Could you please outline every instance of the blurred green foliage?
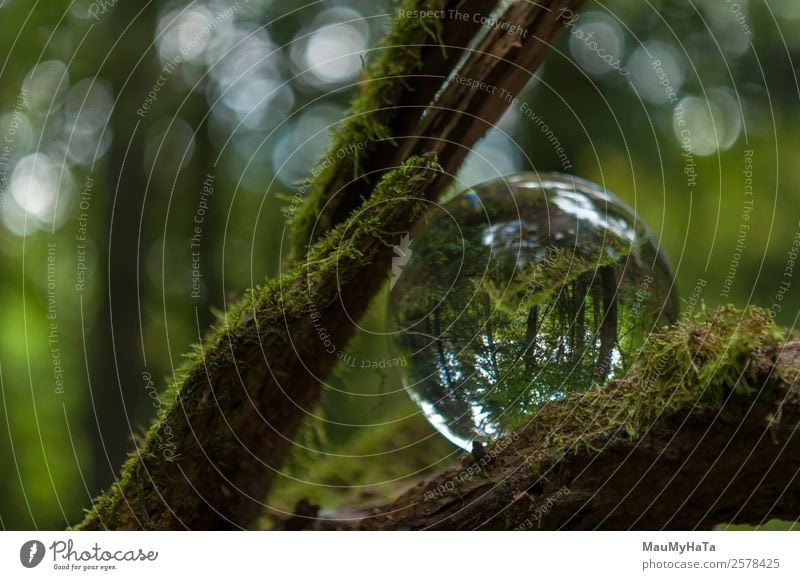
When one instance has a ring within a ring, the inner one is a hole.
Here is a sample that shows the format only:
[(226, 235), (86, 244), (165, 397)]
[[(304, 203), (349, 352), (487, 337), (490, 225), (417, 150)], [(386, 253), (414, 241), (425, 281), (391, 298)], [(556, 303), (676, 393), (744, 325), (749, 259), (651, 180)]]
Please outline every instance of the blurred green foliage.
[[(0, 0), (0, 253), (0, 302), (4, 316), (0, 345), (0, 528), (62, 528), (78, 520), (92, 497), (112, 481), (125, 455), (159, 407), (157, 390), (181, 362), (181, 354), (213, 321), (213, 313), (260, 279), (278, 274), (287, 249), (286, 222), (298, 182), (310, 173), (355, 89), (370, 47), (385, 34), (391, 4), (362, 0), (302, 4), (281, 0), (115, 3), (83, 0), (36, 3)], [(800, 10), (793, 0), (725, 2), (666, 0), (646, 2), (590, 2), (561, 38), (540, 73), (501, 122), (473, 151), (459, 177), (462, 187), (522, 169), (566, 171), (602, 184), (628, 202), (654, 231), (674, 267), (686, 310), (698, 303), (756, 304), (772, 310), (781, 325), (795, 326), (800, 304), (793, 268), (800, 237), (800, 166), (792, 160), (800, 140), (796, 65), (800, 42)], [(342, 368), (325, 384), (320, 418), (285, 474), (272, 502), (284, 510), (302, 496), (332, 503), (336, 486), (367, 485), (371, 497), (384, 497), (401, 481), (454, 460), (457, 452), (436, 436), (403, 394), (398, 369)], [(384, 309), (378, 304), (347, 351), (364, 359), (381, 358)], [(598, 49), (619, 58), (626, 71), (606, 65)]]

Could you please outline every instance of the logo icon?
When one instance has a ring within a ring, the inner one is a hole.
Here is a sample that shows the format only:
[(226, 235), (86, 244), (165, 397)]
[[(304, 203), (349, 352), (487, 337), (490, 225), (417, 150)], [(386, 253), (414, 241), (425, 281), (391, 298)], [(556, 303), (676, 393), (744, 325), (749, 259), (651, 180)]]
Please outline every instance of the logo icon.
[(45, 555), (45, 547), (43, 543), (37, 540), (29, 540), (23, 544), (20, 550), (20, 560), (23, 566), (27, 568), (33, 568), (40, 564)]
[(407, 233), (401, 238), (400, 245), (393, 248), (395, 255), (392, 259), (392, 274), (390, 282), (390, 290), (393, 289), (401, 274), (404, 266), (406, 266), (413, 253), (410, 246), (411, 246), (412, 241)]

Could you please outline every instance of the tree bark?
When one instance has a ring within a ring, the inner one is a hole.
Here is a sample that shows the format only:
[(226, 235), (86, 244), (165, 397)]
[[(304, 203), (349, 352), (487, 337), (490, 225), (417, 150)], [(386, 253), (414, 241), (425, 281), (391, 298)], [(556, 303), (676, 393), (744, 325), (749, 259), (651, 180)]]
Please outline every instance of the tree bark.
[(96, 225), (106, 225), (105, 233), (97, 228), (95, 243), (98, 254), (98, 274), (104, 274), (97, 300), (102, 304), (95, 323), (88, 326), (84, 343), (95, 347), (83, 355), (88, 359), (86, 383), (89, 389), (87, 406), (91, 411), (88, 420), (92, 443), (93, 464), (91, 490), (96, 493), (114, 481), (119, 464), (125, 460), (137, 425), (149, 419), (149, 403), (142, 387), (142, 373), (145, 369), (139, 302), (144, 291), (139, 270), (142, 240), (148, 238), (142, 227), (148, 181), (141, 160), (146, 144), (143, 128), (137, 122), (136, 110), (141, 104), (144, 92), (131, 88), (149, 86), (152, 81), (147, 72), (156, 68), (153, 55), (143, 55), (140, 64), (131, 70), (130, 66), (140, 55), (139, 35), (155, 28), (157, 6), (125, 4), (110, 15), (110, 24), (121, 40), (112, 54), (112, 60), (108, 70), (116, 101), (110, 122), (115, 130), (103, 171), (109, 195), (105, 199), (98, 196), (98, 203), (104, 203), (104, 219)]
[[(481, 37), (474, 48), (469, 47), (466, 33), (473, 35), (478, 28), (467, 26), (460, 20), (444, 21), (441, 35), (443, 42), (425, 46), (419, 57), (424, 65), (402, 76), (403, 91), (392, 91), (395, 100), (353, 108), (351, 115), (366, 125), (379, 124), (390, 137), (373, 141), (359, 175), (353, 175), (352, 162), (340, 163), (318, 180), (322, 187), (312, 193), (304, 213), (297, 219), (293, 233), (296, 254), (301, 255), (308, 243), (347, 218), (349, 214), (369, 193), (371, 180), (413, 156), (429, 151), (437, 154), (444, 171), (433, 188), (442, 193), (450, 183), (473, 145), (498, 121), (509, 107), (517, 105), (515, 99), (542, 63), (555, 37), (568, 19), (563, 16), (578, 10), (586, 0), (550, 0), (543, 2), (518, 1), (510, 5), (497, 19), (500, 24)], [(469, 0), (457, 8), (462, 12), (472, 10), (478, 14), (488, 14), (497, 2)], [(352, 132), (343, 129), (330, 148), (335, 159), (337, 150), (347, 146)], [(367, 80), (367, 84), (375, 82), (392, 83), (398, 77), (391, 77), (379, 63), (375, 72), (380, 78)], [(466, 53), (465, 61), (456, 69), (456, 76), (450, 78), (451, 67)], [(389, 61), (397, 57), (387, 48), (385, 58)], [(447, 3), (448, 9), (461, 3), (456, 1)], [(520, 34), (508, 34), (512, 27)]]
[(290, 448), (301, 421), (319, 397), (319, 382), (333, 367), (351, 332), (352, 319), (359, 319), (390, 268), (393, 243), (399, 243), (400, 233), (392, 240), (389, 233), (407, 231), (425, 208), (425, 190), (439, 172), (431, 157), (413, 160), (386, 176), (377, 187), (374, 203), (356, 225), (334, 229), (294, 271), (250, 294), (228, 316), (200, 348), (180, 384), (174, 404), (153, 425), (143, 446), (135, 451), (124, 468), (120, 482), (98, 500), (79, 529), (227, 529), (246, 527), (260, 514), (264, 494)]
[[(767, 340), (753, 347), (729, 369), (706, 368), (720, 361), (706, 361), (698, 370), (728, 376), (718, 392), (701, 380), (686, 394), (686, 385), (678, 382), (667, 398), (651, 401), (651, 388), (641, 367), (660, 365), (654, 360), (645, 361), (631, 377), (606, 386), (607, 397), (591, 392), (547, 404), (524, 430), (488, 448), (487, 460), (477, 462), (466, 455), (462, 465), (421, 482), (394, 502), (349, 519), (313, 518), (306, 522), (306, 528), (381, 530), (665, 530), (709, 529), (722, 523), (761, 524), (773, 518), (800, 520), (800, 341)], [(683, 332), (697, 362), (703, 359), (703, 344), (691, 346), (700, 332), (717, 341), (714, 322)], [(634, 409), (649, 407), (643, 431), (639, 434), (627, 424)], [(736, 336), (725, 339), (730, 352), (737, 352)]]
[[(376, 107), (354, 112), (359, 115), (370, 116), (383, 125), (393, 137), (374, 141), (368, 144), (369, 152), (361, 167), (360, 175), (353, 176), (351, 164), (340, 163), (325, 185), (325, 194), (313, 200), (315, 221), (296, 230), (293, 242), (298, 255), (303, 255), (306, 245), (325, 232), (325, 227), (311, 229), (312, 225), (321, 223), (330, 228), (341, 222), (367, 197), (378, 178), (395, 165), (397, 149), (406, 135), (413, 134), (425, 109), (430, 105), (443, 82), (466, 52), (466, 48), (481, 27), (479, 18), (466, 21), (450, 18), (444, 21), (438, 38), (430, 38), (420, 50), (419, 69), (403, 75), (401, 89), (392, 103), (383, 103)], [(448, 13), (457, 10), (461, 13), (488, 17), (498, 0), (447, 0), (436, 4)], [(382, 82), (381, 77), (377, 79), (367, 78), (365, 83)], [(390, 44), (385, 50), (390, 54), (396, 47)], [(336, 149), (347, 143), (336, 143), (332, 149)]]
[[(577, 9), (582, 0), (555, 0), (545, 4), (513, 3), (501, 18), (529, 32), (523, 41), (498, 28), (487, 33), (457, 71), (460, 78), (481, 82), (494, 90), (477, 90), (462, 82), (441, 84), (426, 111), (392, 151), (391, 162), (363, 160), (375, 175), (374, 188), (345, 190), (338, 211), (319, 221), (319, 209), (334, 196), (329, 175), (310, 203), (312, 219), (298, 229), (316, 242), (290, 273), (251, 292), (230, 311), (195, 354), (144, 443), (128, 460), (118, 484), (98, 499), (79, 529), (221, 529), (251, 526), (264, 507), (261, 502), (307, 411), (319, 397), (319, 383), (333, 367), (357, 320), (389, 274), (393, 244), (416, 223), (430, 201), (440, 196), (472, 145), (501, 116), (546, 54), (549, 43), (563, 23), (559, 9)], [(606, 386), (544, 405), (525, 428), (494, 445), (482, 456), (424, 482), (389, 505), (357, 519), (321, 518), (311, 505), (291, 519), (294, 530), (306, 519), (311, 526), (341, 529), (661, 529), (707, 528), (720, 523), (760, 523), (772, 517), (795, 519), (800, 512), (800, 450), (796, 434), (800, 419), (800, 398), (795, 381), (800, 370), (800, 342), (783, 343), (780, 333), (757, 312), (737, 314), (729, 311), (700, 323), (685, 322), (651, 339), (631, 374)]]
[[(377, 163), (375, 187), (364, 202), (362, 193), (346, 193), (356, 209), (343, 221), (318, 219), (317, 209), (335, 194), (329, 188), (331, 175), (324, 173), (305, 219), (298, 230), (307, 234), (299, 240), (318, 240), (290, 274), (250, 293), (194, 352), (189, 365), (164, 404), (167, 411), (154, 422), (143, 445), (131, 455), (117, 484), (97, 501), (78, 529), (221, 529), (249, 527), (258, 516), (275, 471), (280, 468), (301, 423), (319, 395), (321, 382), (337, 361), (335, 354), (326, 354), (328, 340), (340, 352), (353, 332), (355, 323), (384, 282), (391, 266), (392, 244), (410, 230), (427, 205), (445, 190), (469, 149), (512, 103), (450, 82), (439, 92), (423, 87), (416, 98), (437, 94), (432, 104), (389, 164)], [(513, 38), (499, 26), (489, 31), (459, 69), (471, 78), (495, 83), (516, 95), (541, 62), (561, 24), (558, 7), (578, 7), (584, 0), (556, 0), (540, 4), (522, 2), (512, 5), (503, 17), (527, 31), (526, 39)], [(442, 53), (436, 71), (454, 65), (454, 56)], [(426, 8), (429, 3), (409, 0), (405, 7)], [(428, 152), (442, 151), (441, 167)], [(434, 51), (424, 58), (427, 63), (437, 58)], [(453, 43), (466, 45), (465, 39), (453, 39)], [(390, 50), (383, 61), (390, 61), (394, 55)], [(401, 81), (410, 85), (413, 93), (414, 79)], [(366, 110), (387, 105), (384, 101)]]

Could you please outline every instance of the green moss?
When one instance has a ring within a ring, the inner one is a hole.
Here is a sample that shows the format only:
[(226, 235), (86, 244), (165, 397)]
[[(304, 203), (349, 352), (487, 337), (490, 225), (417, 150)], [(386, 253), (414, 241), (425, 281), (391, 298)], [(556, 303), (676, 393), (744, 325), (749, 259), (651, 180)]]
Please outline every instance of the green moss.
[[(319, 292), (319, 284), (324, 276), (336, 277), (342, 285), (358, 268), (342, 267), (350, 261), (358, 263), (371, 261), (384, 245), (391, 245), (394, 233), (386, 230), (386, 218), (398, 211), (408, 211), (410, 220), (416, 219), (425, 209), (424, 202), (409, 203), (409, 198), (418, 198), (440, 169), (434, 155), (413, 158), (384, 176), (378, 184), (370, 203), (380, 204), (380, 208), (370, 212), (368, 205), (360, 216), (332, 230), (310, 250), (307, 261), (299, 263), (288, 273), (280, 278), (268, 280), (258, 287), (247, 291), (239, 301), (232, 304), (211, 328), (202, 344), (193, 345), (175, 376), (161, 396), (163, 408), (169, 409), (153, 421), (142, 444), (127, 459), (117, 483), (105, 494), (97, 498), (82, 524), (101, 521), (108, 530), (135, 524), (125, 506), (161, 506), (157, 490), (160, 485), (169, 485), (169, 461), (165, 459), (162, 445), (178, 442), (176, 453), (180, 453), (180, 441), (191, 441), (194, 436), (186, 421), (186, 415), (201, 416), (204, 409), (232, 409), (238, 407), (244, 394), (241, 389), (214, 389), (213, 396), (208, 386), (209, 380), (229, 374), (247, 362), (233, 359), (248, 344), (258, 345), (270, 334), (287, 334), (286, 325), (272, 325), (270, 316), (278, 314), (287, 321), (306, 314), (312, 296), (318, 310), (337, 298), (337, 290), (335, 286), (326, 287), (327, 295)], [(204, 432), (200, 434), (205, 452), (211, 456), (224, 458), (226, 446), (235, 447), (225, 426), (221, 424), (222, 434)]]
[(796, 522), (776, 519), (772, 519), (761, 525), (754, 526), (739, 524), (729, 524), (720, 526), (720, 529), (727, 531), (800, 531), (800, 522), (794, 521)]
[[(437, 434), (425, 420), (418, 415), (400, 422), (388, 422), (366, 429), (337, 448), (336, 454), (307, 452), (302, 461), (294, 464), (285, 470), (281, 481), (270, 495), (269, 504), (277, 509), (290, 511), (300, 499), (306, 498), (329, 509), (341, 506), (354, 507), (385, 502), (396, 497), (409, 486), (409, 482), (427, 472), (454, 465), (458, 456), (448, 442)], [(413, 403), (405, 401), (409, 415), (413, 415)]]
[[(158, 467), (164, 463), (160, 446), (167, 443), (163, 426), (186, 426), (182, 402), (196, 410), (203, 405), (225, 405), (236, 393), (215, 392), (216, 401), (212, 401), (207, 390), (208, 377), (237, 368), (232, 353), (247, 343), (258, 344), (266, 333), (287, 334), (286, 328), (261, 325), (269, 312), (282, 311), (288, 320), (308, 308), (310, 295), (316, 299), (315, 286), (323, 274), (349, 260), (363, 263), (371, 260), (378, 248), (374, 243), (368, 255), (361, 251), (359, 241), (374, 239), (386, 245), (393, 243), (396, 232), (385, 231), (383, 218), (395, 209), (410, 207), (412, 219), (421, 216), (425, 208), (424, 203), (408, 204), (409, 195), (420, 195), (431, 174), (428, 170), (440, 169), (434, 155), (413, 158), (382, 177), (369, 201), (386, 205), (377, 212), (364, 212), (355, 220), (331, 230), (327, 224), (316, 224), (316, 229), (327, 233), (309, 250), (306, 260), (298, 264), (288, 273), (248, 291), (222, 313), (201, 344), (191, 346), (184, 362), (161, 395), (162, 405), (170, 409), (166, 417), (157, 417), (145, 435), (144, 441), (126, 460), (119, 480), (107, 493), (97, 498), (81, 526), (102, 516), (106, 528), (124, 527), (125, 510), (113, 509), (123, 503), (134, 505), (157, 505), (159, 500), (143, 501), (143, 497), (156, 494), (152, 482), (158, 482)], [(351, 163), (353, 175), (359, 172), (362, 154), (369, 151), (372, 142), (390, 137), (388, 125), (407, 91), (406, 77), (421, 66), (421, 49), (432, 38), (438, 38), (441, 28), (439, 21), (421, 18), (394, 18), (391, 32), (378, 45), (380, 56), (366, 67), (364, 87), (354, 99), (345, 120), (335, 132), (326, 159), (334, 159), (333, 163), (323, 164), (315, 171), (308, 198), (293, 221), (294, 239), (308, 240), (308, 236), (297, 232), (307, 232), (316, 222), (319, 209), (324, 202), (330, 182), (346, 163)], [(404, 0), (403, 10), (442, 10), (448, 0)], [(346, 283), (351, 272), (338, 270), (340, 284)], [(321, 309), (336, 296), (329, 296), (315, 303)], [(209, 434), (209, 442), (226, 441)], [(336, 154), (344, 148), (352, 155)], [(149, 473), (144, 473), (142, 460), (147, 464)], [(175, 432), (176, 439), (189, 435)]]
[[(552, 297), (554, 291), (576, 280), (588, 272), (595, 272), (603, 266), (616, 264), (635, 249), (633, 245), (614, 247), (615, 258), (607, 251), (594, 255), (582, 254), (571, 249), (553, 248), (547, 254), (552, 257), (546, 262), (534, 263), (519, 269), (519, 274), (509, 281), (506, 276), (501, 287), (488, 276), (482, 277), (479, 282), (480, 287), (475, 289), (486, 292), (492, 298), (492, 303), (498, 310), (512, 315), (522, 301), (529, 306), (539, 305)], [(608, 247), (615, 240), (609, 239), (605, 242)]]
[[(296, 257), (301, 256), (309, 239), (312, 228), (325, 233), (331, 226), (319, 215), (330, 193), (330, 183), (345, 171), (354, 177), (360, 176), (363, 156), (369, 154), (374, 142), (392, 137), (389, 127), (409, 89), (406, 78), (422, 66), (421, 54), (426, 42), (440, 38), (441, 21), (427, 18), (402, 18), (394, 17), (391, 32), (376, 46), (379, 56), (366, 66), (362, 88), (354, 98), (342, 122), (332, 133), (332, 143), (314, 172), (307, 197), (292, 220), (292, 238), (295, 244)], [(443, 10), (448, 0), (404, 0), (402, 9), (408, 11), (417, 10), (426, 11)], [(341, 155), (341, 151), (348, 151), (349, 155)]]
[[(723, 412), (723, 418), (735, 419), (736, 413), (747, 411), (733, 406), (722, 407), (726, 397), (731, 392), (748, 394), (763, 386), (754, 382), (758, 374), (752, 367), (759, 364), (771, 364), (777, 345), (786, 340), (786, 333), (774, 324), (766, 311), (753, 307), (742, 311), (729, 306), (713, 311), (703, 309), (693, 316), (651, 335), (625, 378), (611, 382), (603, 388), (595, 389), (544, 406), (536, 419), (537, 432), (545, 433), (544, 440), (532, 462), (536, 464), (548, 457), (569, 450), (592, 449), (594, 442), (623, 435), (633, 439), (640, 438), (663, 412), (678, 411), (697, 413), (711, 410)], [(773, 385), (780, 379), (779, 372), (774, 372), (770, 380)], [(768, 384), (761, 396), (770, 396)], [(565, 410), (569, 415), (569, 421), (564, 420)]]

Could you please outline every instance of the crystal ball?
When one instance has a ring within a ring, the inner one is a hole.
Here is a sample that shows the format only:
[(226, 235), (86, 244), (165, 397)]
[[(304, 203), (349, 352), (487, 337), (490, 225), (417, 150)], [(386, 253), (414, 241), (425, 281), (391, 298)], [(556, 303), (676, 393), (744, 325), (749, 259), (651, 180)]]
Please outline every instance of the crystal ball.
[(412, 233), (395, 261), (388, 302), (389, 334), (393, 349), (404, 359), (404, 388), (434, 427), (451, 441), (469, 451), (474, 442), (489, 443), (524, 427), (544, 403), (592, 388), (600, 388), (627, 370), (650, 331), (676, 320), (680, 310), (671, 267), (649, 229), (629, 206), (600, 186), (575, 176), (552, 173), (522, 173), (476, 185), (441, 205)]

